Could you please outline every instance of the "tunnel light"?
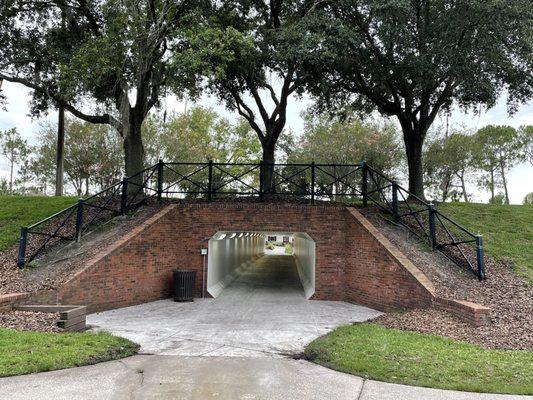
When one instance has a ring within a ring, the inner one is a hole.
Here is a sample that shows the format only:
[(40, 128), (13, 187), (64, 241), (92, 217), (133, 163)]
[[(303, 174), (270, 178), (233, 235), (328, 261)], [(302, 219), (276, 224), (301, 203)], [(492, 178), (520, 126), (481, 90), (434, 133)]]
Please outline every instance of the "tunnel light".
[(232, 233), (228, 238), (230, 239), (234, 238), (237, 234), (236, 233)]
[(240, 238), (244, 236), (244, 233), (240, 233), (238, 237)]
[(226, 238), (226, 234), (222, 233), (219, 237), (215, 238), (215, 240), (221, 240), (225, 238)]

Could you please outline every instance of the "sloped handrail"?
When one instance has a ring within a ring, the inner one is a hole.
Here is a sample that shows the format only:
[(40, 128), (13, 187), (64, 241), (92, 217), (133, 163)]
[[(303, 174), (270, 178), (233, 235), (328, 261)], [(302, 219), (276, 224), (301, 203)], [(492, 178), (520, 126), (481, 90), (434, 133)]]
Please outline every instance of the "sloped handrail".
[[(202, 163), (160, 162), (118, 182), (93, 195), (30, 226), (21, 228), (19, 245), (18, 266), (22, 268), (41, 254), (49, 247), (61, 242), (78, 241), (87, 229), (126, 213), (154, 198), (160, 201), (164, 198), (205, 198), (208, 202), (218, 198), (244, 196), (255, 197), (262, 201), (267, 196), (283, 197), (287, 196), (308, 200), (313, 204), (317, 201), (342, 201), (348, 204), (359, 202), (365, 207), (370, 201), (383, 211), (391, 215), (394, 222), (399, 223), (421, 239), (428, 240), (431, 247), (442, 252), (456, 264), (466, 266), (481, 280), (485, 278), (483, 244), (482, 236), (474, 234), (436, 209), (433, 205), (415, 195), (379, 171), (375, 170), (365, 162), (352, 164), (290, 163), (221, 163), (210, 161)], [(271, 188), (264, 187), (264, 175), (267, 168), (271, 169), (274, 181)], [(472, 253), (471, 243), (475, 245), (475, 258)]]

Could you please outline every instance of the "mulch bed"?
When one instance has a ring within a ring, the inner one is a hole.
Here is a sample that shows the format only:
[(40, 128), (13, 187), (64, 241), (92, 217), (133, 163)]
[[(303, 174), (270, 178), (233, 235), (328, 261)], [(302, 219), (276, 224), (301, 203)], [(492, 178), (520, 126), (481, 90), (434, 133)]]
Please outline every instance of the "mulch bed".
[(482, 345), (489, 348), (533, 350), (533, 286), (515, 274), (509, 264), (486, 255), (486, 265), (487, 279), (481, 282), (469, 271), (460, 268), (437, 251), (430, 251), (421, 244), (419, 239), (402, 227), (397, 226), (385, 219), (383, 215), (373, 208), (361, 209), (366, 217), (422, 271), (432, 281), (439, 296), (461, 300), (468, 300), (491, 308), (490, 324), (477, 328), (462, 322), (457, 318), (444, 311), (434, 310), (413, 310), (401, 313), (390, 313), (377, 318), (375, 322), (391, 328), (444, 335), (452, 338)]
[(52, 332), (63, 332), (64, 330), (56, 325), (59, 318), (59, 313), (49, 313), (20, 311), (10, 311), (8, 312), (0, 313), (0, 328), (6, 328), (27, 331)]

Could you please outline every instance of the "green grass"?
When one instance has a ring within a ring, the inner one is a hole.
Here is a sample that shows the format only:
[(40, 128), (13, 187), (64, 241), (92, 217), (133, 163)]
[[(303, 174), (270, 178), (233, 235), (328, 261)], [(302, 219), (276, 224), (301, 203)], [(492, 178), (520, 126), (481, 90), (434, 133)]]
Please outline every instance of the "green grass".
[(47, 371), (78, 366), (93, 364), (134, 355), (138, 350), (138, 345), (126, 339), (114, 336), (107, 333), (49, 333), (22, 331), (17, 331), (9, 329), (0, 329), (0, 376), (8, 376)]
[(293, 253), (293, 248), (291, 244), (289, 243), (288, 242), (285, 246), (285, 254), (292, 255)]
[(341, 327), (309, 344), (305, 352), (307, 358), (326, 367), (371, 379), (410, 385), (475, 392), (505, 393), (514, 394), (533, 394), (533, 351), (488, 350), (479, 346), (456, 341), (435, 335), (429, 335), (384, 328), (374, 324), (365, 323)]
[(533, 205), (501, 205), (454, 203), (443, 203), (436, 206), (439, 210), (474, 233), (482, 233), (484, 240), (485, 253), (498, 258), (506, 258), (512, 260), (517, 272), (529, 281), (533, 283)]
[(21, 226), (28, 226), (45, 218), (58, 211), (74, 204), (77, 198), (72, 197), (58, 197), (36, 196), (0, 196), (0, 251), (3, 251), (17, 243)]

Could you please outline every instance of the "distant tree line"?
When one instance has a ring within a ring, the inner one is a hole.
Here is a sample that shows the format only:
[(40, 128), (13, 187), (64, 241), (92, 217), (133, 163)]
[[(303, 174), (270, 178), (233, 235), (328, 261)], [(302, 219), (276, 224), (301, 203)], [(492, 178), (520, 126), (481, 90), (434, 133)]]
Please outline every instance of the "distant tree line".
[[(526, 162), (532, 165), (531, 150), (533, 139), (533, 126), (525, 126), (515, 129), (509, 126), (497, 126), (489, 125), (475, 132), (455, 128), (447, 135), (439, 129), (432, 131), (424, 148), (424, 174), (429, 198), (435, 201), (471, 201), (475, 192), (489, 192), (491, 203), (509, 204), (508, 172), (518, 163)], [(294, 163), (353, 164), (364, 160), (376, 169), (397, 180), (405, 178), (407, 169), (400, 132), (394, 124), (382, 118), (362, 121), (355, 114), (334, 118), (309, 111), (304, 116), (304, 131), (298, 138), (290, 132), (282, 132), (275, 158), (277, 162)], [(261, 144), (250, 132), (251, 128), (245, 119), (232, 123), (211, 109), (197, 106), (185, 112), (168, 116), (152, 114), (144, 122), (142, 128), (146, 166), (155, 165), (158, 160), (188, 162), (214, 161), (224, 163), (258, 162), (262, 159)], [(92, 124), (76, 119), (66, 119), (65, 169), (69, 192), (81, 196), (100, 190), (122, 179), (125, 173), (120, 136), (109, 126)], [(13, 129), (0, 133), (0, 151), (12, 171), (18, 170), (18, 179), (0, 180), (0, 193), (51, 194), (55, 179), (56, 126), (50, 122), (40, 126), (37, 145), (31, 146)], [(524, 203), (531, 204), (533, 194), (524, 198)], [(222, 182), (220, 174), (215, 173), (215, 182)], [(332, 173), (342, 177), (343, 171), (337, 170)], [(328, 182), (317, 182), (318, 187)]]
[(452, 200), (469, 202), (471, 193), (468, 188), (473, 186), (490, 193), (490, 203), (509, 204), (509, 195), (508, 174), (511, 168), (518, 163), (527, 162), (532, 165), (532, 160), (529, 154), (533, 140), (533, 126), (522, 126), (518, 130), (508, 126), (497, 126), (489, 125), (474, 133), (468, 132), (455, 131), (448, 135), (436, 134), (430, 138), (424, 152), (426, 185), (431, 197), (443, 201)]

